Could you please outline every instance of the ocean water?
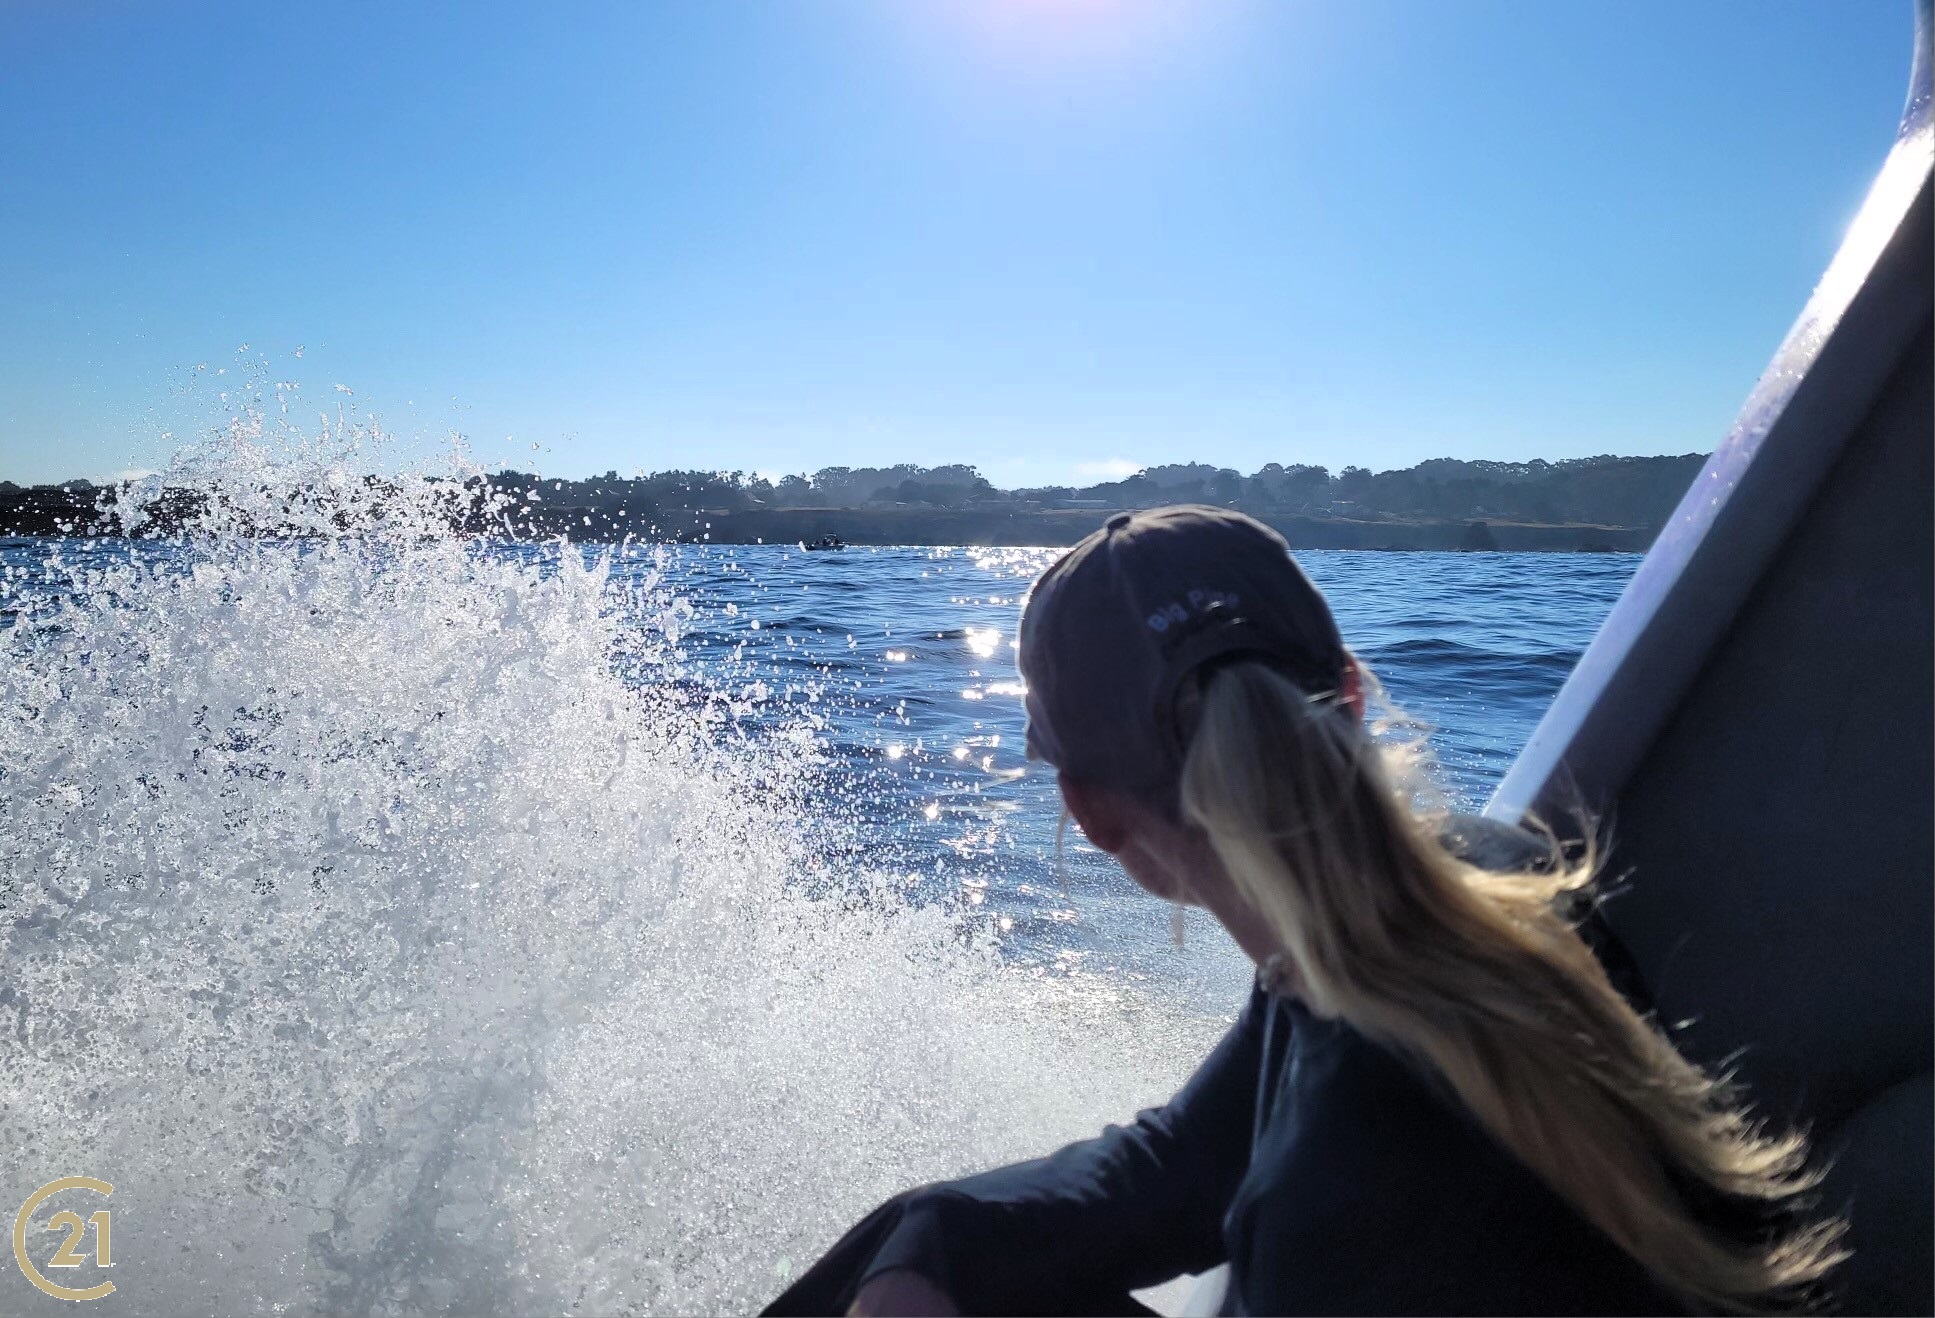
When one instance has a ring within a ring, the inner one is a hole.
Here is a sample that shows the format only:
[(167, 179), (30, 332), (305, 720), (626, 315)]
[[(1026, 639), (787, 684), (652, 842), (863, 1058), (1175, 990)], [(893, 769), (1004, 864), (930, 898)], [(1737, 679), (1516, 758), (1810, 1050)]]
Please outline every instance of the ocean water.
[[(1012, 644), (1021, 596), (1052, 550), (514, 545), (453, 540), (412, 516), (376, 515), (339, 479), (338, 502), (303, 541), (255, 539), (214, 518), (192, 542), (0, 541), (0, 1124), (0, 1205), (62, 1175), (112, 1181), (116, 1287), (143, 1312), (695, 1312), (754, 1308), (857, 1215), (898, 1187), (1044, 1151), (1167, 1095), (1241, 1005), (1245, 965), (1197, 912), (1174, 947), (1168, 917), (1074, 834), (1058, 875), (1054, 783), (1024, 762)], [(1633, 556), (1315, 553), (1299, 556), (1396, 702), (1432, 725), (1439, 787), (1458, 804), (1480, 806), (1637, 564)], [(59, 1310), (9, 1270), (0, 1283), (8, 1311)], [(237, 503), (270, 495), (254, 467), (230, 481)]]

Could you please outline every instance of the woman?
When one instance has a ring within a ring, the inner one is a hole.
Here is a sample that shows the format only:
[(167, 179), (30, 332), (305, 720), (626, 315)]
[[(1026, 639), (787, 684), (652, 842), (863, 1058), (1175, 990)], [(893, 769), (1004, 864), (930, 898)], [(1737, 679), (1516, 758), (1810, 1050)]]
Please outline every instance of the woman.
[(1450, 833), (1419, 818), (1364, 727), (1367, 677), (1344, 646), (1326, 605), (1272, 530), (1228, 510), (1192, 506), (1118, 515), (1053, 565), (1032, 590), (1019, 633), (1031, 757), (1056, 766), (1067, 811), (1149, 893), (1210, 910), (1260, 968), (1248, 1010), (1171, 1103), (1046, 1159), (910, 1192), (882, 1206), (773, 1305), (773, 1312), (1119, 1312), (1137, 1309), (1127, 1291), (1228, 1261), (1226, 1311), (1257, 1313), (1632, 1313), (1792, 1308), (1805, 1301), (1839, 1258), (1840, 1223), (1803, 1221), (1798, 1211), (1813, 1181), (1800, 1137), (1764, 1135), (1722, 1083), (1693, 1065), (1616, 989), (1583, 934), (1591, 860), (1513, 866), (1474, 853), (1479, 820)]

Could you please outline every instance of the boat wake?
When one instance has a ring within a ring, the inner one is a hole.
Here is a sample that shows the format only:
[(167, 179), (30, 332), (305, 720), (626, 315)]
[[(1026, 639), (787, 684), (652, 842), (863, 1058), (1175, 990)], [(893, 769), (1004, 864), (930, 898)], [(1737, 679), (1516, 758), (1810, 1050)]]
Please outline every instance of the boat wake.
[(1044, 1150), (1162, 1097), (1202, 1053), (1216, 1023), (1099, 983), (1020, 972), (969, 914), (913, 900), (909, 879), (834, 861), (810, 788), (815, 737), (740, 731), (736, 697), (682, 663), (683, 602), (653, 576), (614, 573), (611, 551), (506, 552), (446, 530), (453, 482), (410, 475), (379, 491), (354, 477), (355, 427), (288, 444), (253, 416), (152, 486), (192, 481), (206, 499), (197, 520), (167, 546), (67, 548), (6, 583), (18, 621), (0, 633), (0, 1145), (0, 1204), (59, 1176), (92, 1175), (114, 1183), (116, 1284), (146, 1311), (717, 1311), (753, 1308), (857, 1214), (900, 1186)]

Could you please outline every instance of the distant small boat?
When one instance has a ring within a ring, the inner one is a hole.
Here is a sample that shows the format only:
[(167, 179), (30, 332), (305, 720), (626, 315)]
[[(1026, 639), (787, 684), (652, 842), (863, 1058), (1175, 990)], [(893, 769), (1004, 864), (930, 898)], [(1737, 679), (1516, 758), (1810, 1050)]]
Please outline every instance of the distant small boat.
[(843, 550), (847, 547), (845, 542), (837, 536), (825, 535), (811, 542), (802, 541), (799, 545), (801, 549), (808, 551)]

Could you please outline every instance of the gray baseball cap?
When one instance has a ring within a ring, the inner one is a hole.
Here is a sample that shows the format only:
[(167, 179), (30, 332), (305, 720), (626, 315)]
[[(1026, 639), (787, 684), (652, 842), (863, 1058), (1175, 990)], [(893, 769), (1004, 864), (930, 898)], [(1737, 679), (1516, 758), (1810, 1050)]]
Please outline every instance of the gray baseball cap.
[(1178, 688), (1187, 675), (1231, 655), (1252, 655), (1270, 661), (1313, 696), (1338, 691), (1350, 660), (1326, 602), (1295, 562), (1280, 534), (1249, 516), (1225, 508), (1185, 505), (1116, 514), (1048, 568), (1030, 591), (1019, 629), (1018, 662), (1026, 687), (1026, 753), (1081, 780), (1143, 793), (1164, 787), (1178, 778), (1184, 749), (1173, 711)]

